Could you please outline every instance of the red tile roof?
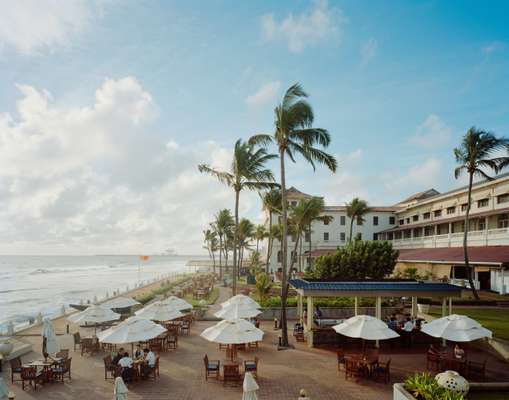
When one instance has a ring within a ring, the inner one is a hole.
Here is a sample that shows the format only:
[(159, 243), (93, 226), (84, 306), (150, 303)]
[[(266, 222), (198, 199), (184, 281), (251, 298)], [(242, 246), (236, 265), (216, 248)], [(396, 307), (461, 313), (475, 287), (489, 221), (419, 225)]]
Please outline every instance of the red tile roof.
[[(462, 247), (451, 247), (449, 248), (432, 248), (410, 249), (405, 249), (399, 250), (399, 254), (398, 261), (406, 261), (445, 263), (460, 264), (464, 264), (464, 255)], [(470, 263), (496, 265), (502, 266), (509, 263), (509, 246), (471, 246), (468, 252)]]
[[(316, 257), (333, 254), (338, 250), (336, 249), (316, 249), (311, 251), (311, 257)], [(309, 255), (309, 251), (305, 251), (303, 255), (307, 256)]]

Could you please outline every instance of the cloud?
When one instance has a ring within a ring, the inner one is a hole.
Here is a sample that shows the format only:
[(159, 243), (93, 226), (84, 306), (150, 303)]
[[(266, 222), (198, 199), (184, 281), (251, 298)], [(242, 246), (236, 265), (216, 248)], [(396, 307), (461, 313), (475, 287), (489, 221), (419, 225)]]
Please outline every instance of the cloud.
[(320, 0), (314, 2), (312, 9), (297, 15), (290, 14), (282, 20), (278, 22), (273, 14), (265, 14), (261, 19), (262, 35), (266, 41), (282, 40), (286, 42), (290, 51), (296, 53), (300, 53), (307, 47), (314, 45), (330, 38), (338, 34), (340, 28), (339, 26), (343, 19), (340, 10), (329, 8), (326, 0)]
[[(93, 103), (77, 107), (66, 106), (54, 99), (49, 92), (26, 85), (18, 85), (21, 95), (16, 106), (16, 114), (0, 112), (0, 253), (47, 254), (55, 253), (76, 254), (158, 252), (171, 247), (182, 253), (201, 251), (202, 243), (201, 231), (218, 209), (233, 206), (233, 197), (230, 190), (197, 170), (198, 163), (208, 163), (223, 168), (230, 165), (232, 149), (223, 147), (212, 141), (196, 142), (189, 146), (180, 145), (169, 137), (151, 130), (158, 108), (153, 98), (133, 76), (120, 79), (107, 79), (96, 91)], [(244, 216), (258, 216), (260, 209), (256, 194), (243, 193), (241, 207)]]
[(505, 47), (505, 43), (500, 41), (494, 41), (482, 47), (482, 52), (487, 55), (489, 55), (497, 51), (501, 50)]
[(376, 40), (372, 38), (370, 38), (370, 39), (363, 43), (360, 48), (360, 55), (361, 59), (360, 63), (361, 67), (364, 67), (376, 56), (378, 48), (378, 44)]
[(385, 187), (389, 193), (411, 193), (418, 192), (439, 186), (444, 182), (443, 164), (438, 158), (431, 157), (418, 164), (411, 167), (403, 172), (391, 173), (384, 174), (382, 178), (385, 182)]
[(436, 149), (448, 144), (450, 141), (452, 135), (452, 131), (442, 120), (439, 116), (432, 114), (427, 117), (423, 123), (418, 126), (414, 135), (409, 138), (410, 143), (426, 149)]
[(253, 94), (246, 97), (245, 101), (248, 106), (255, 108), (274, 103), (275, 102), (281, 86), (281, 81), (274, 81), (266, 84), (261, 87)]
[(1, 8), (0, 17), (0, 48), (11, 48), (24, 55), (32, 55), (46, 51), (51, 52), (57, 48), (69, 46), (72, 39), (87, 29), (92, 21), (100, 15), (102, 1), (70, 0), (49, 0), (45, 1), (35, 0), (17, 0), (4, 3)]

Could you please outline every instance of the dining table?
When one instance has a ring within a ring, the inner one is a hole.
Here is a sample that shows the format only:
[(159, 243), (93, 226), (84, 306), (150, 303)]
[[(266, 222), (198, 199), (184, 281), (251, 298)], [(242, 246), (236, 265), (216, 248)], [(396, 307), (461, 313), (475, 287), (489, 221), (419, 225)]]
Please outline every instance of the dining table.
[(30, 362), (25, 365), (31, 367), (35, 367), (40, 374), (42, 378), (43, 383), (48, 383), (53, 381), (53, 375), (51, 367), (60, 363), (64, 359), (60, 358), (50, 358), (46, 359), (36, 360)]
[(372, 376), (376, 366), (378, 363), (378, 358), (377, 356), (373, 356), (361, 354), (356, 354), (352, 355), (345, 355), (345, 357), (349, 357), (355, 361), (361, 369), (365, 371), (365, 375), (368, 377)]

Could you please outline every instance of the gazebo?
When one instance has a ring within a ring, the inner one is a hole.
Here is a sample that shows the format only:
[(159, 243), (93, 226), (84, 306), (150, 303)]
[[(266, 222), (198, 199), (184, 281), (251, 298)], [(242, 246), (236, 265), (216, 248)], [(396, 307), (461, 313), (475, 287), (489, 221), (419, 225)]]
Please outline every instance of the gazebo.
[[(411, 317), (417, 317), (417, 297), (440, 298), (442, 302), (442, 315), (444, 316), (452, 314), (452, 298), (460, 298), (463, 288), (446, 283), (432, 282), (425, 282), (413, 280), (374, 280), (352, 281), (333, 281), (309, 279), (292, 279), (288, 282), (296, 291), (298, 295), (297, 309), (298, 317), (304, 324), (308, 345), (313, 347), (313, 299), (319, 297), (354, 297), (354, 314), (358, 316), (358, 297), (376, 297), (375, 317), (382, 319), (382, 297), (411, 297)], [(303, 297), (307, 297), (307, 321), (303, 321)]]

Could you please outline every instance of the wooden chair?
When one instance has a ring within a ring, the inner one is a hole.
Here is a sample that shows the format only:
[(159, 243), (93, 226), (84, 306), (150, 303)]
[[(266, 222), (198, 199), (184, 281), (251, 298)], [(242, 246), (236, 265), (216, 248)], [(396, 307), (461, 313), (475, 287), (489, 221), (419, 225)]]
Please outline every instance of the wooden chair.
[(71, 379), (71, 366), (72, 358), (66, 358), (58, 363), (56, 367), (52, 368), (52, 371), (54, 378), (55, 381), (59, 381), (63, 383), (66, 374), (70, 381)]
[[(15, 357), (17, 358), (14, 358), (9, 361), (11, 370), (11, 383), (18, 382), (22, 380), (21, 378), (22, 368), (22, 362), (20, 357)], [(18, 375), (20, 379), (14, 379), (17, 377), (14, 375)]]
[(111, 355), (108, 355), (103, 358), (104, 366), (104, 379), (107, 380), (108, 378), (108, 373), (110, 373), (111, 377), (111, 379), (115, 379), (117, 375), (117, 365), (113, 364)]
[(190, 333), (190, 322), (187, 320), (183, 320), (180, 329), (182, 334), (189, 335)]
[(231, 365), (224, 365), (223, 368), (223, 385), (226, 385), (226, 383), (230, 382), (236, 385), (242, 382), (242, 376), (239, 371), (239, 365), (235, 364)]
[(74, 351), (76, 351), (77, 346), (81, 347), (81, 337), (79, 332), (77, 332), (73, 334), (74, 346)]
[(362, 374), (361, 369), (359, 365), (357, 360), (347, 357), (345, 357), (345, 380), (346, 380), (351, 377), (355, 378), (357, 380)]
[(37, 390), (37, 383), (41, 383), (42, 381), (42, 375), (37, 373), (37, 368), (35, 367), (29, 367), (23, 366), (21, 370), (22, 391), (23, 390), (25, 390), (25, 384), (27, 381), (29, 385), (34, 387), (34, 390)]
[(158, 352), (162, 352), (164, 349), (164, 343), (163, 339), (159, 338), (154, 338), (156, 339), (152, 339), (149, 341), (149, 345), (152, 351)]
[(178, 345), (178, 337), (177, 335), (169, 334), (166, 338), (166, 345), (168, 349), (177, 349)]
[(244, 363), (244, 373), (249, 372), (251, 372), (254, 377), (257, 378), (258, 367), (258, 363), (259, 361), (258, 357), (254, 357), (254, 360), (245, 360)]
[(479, 379), (482, 381), (484, 381), (486, 377), (486, 366), (487, 360), (483, 360), (485, 361), (481, 363), (472, 361), (468, 361), (466, 365), (466, 376), (467, 376), (469, 380), (473, 378)]
[(228, 350), (229, 348), (230, 347), (226, 344), (223, 344), (219, 343), (219, 348), (220, 352), (222, 350)]
[(442, 359), (441, 355), (433, 351), (429, 350), (428, 349), (427, 356), (426, 367), (428, 370), (435, 371), (440, 371), (442, 366)]
[(247, 347), (250, 351), (252, 349), (256, 349), (260, 346), (259, 345), (257, 341), (253, 342), (249, 342), (247, 345)]
[(59, 358), (65, 359), (69, 357), (69, 350), (67, 349), (61, 349), (60, 351), (56, 353), (56, 357)]
[(385, 384), (390, 383), (390, 367), (391, 359), (390, 359), (385, 363), (380, 363), (380, 362), (376, 364), (373, 373), (374, 371), (374, 377), (377, 381), (381, 378), (383, 378)]
[(208, 377), (213, 377), (217, 379), (219, 379), (220, 371), (220, 361), (218, 360), (209, 360), (207, 355), (204, 356), (204, 360), (205, 372), (206, 380), (208, 380)]
[(92, 355), (98, 352), (100, 348), (99, 347), (99, 343), (94, 340), (95, 339), (89, 338), (85, 338), (81, 339), (81, 356), (85, 353), (90, 353), (88, 354)]
[(337, 355), (337, 365), (338, 371), (341, 371), (341, 367), (342, 365), (344, 371), (345, 367), (345, 354), (343, 349), (341, 348), (342, 349), (338, 349), (336, 353)]

